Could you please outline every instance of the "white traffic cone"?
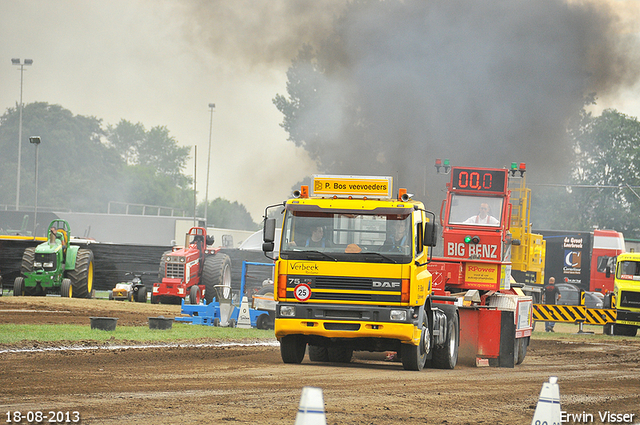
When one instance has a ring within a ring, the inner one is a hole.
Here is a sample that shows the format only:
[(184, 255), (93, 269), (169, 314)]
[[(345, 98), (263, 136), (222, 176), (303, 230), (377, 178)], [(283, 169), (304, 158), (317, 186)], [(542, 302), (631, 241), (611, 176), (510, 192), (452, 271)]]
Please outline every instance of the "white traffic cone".
[(295, 425), (326, 425), (326, 419), (324, 409), (324, 404), (322, 390), (321, 388), (311, 387), (303, 387), (302, 395), (300, 400), (298, 412), (296, 418)]
[(247, 296), (243, 296), (238, 316), (237, 327), (240, 328), (251, 328), (251, 321), (249, 309), (248, 304), (248, 300)]
[(559, 387), (557, 383), (557, 377), (550, 377), (548, 383), (545, 382), (542, 387), (532, 422), (531, 425), (540, 424), (561, 424), (561, 412), (559, 392)]

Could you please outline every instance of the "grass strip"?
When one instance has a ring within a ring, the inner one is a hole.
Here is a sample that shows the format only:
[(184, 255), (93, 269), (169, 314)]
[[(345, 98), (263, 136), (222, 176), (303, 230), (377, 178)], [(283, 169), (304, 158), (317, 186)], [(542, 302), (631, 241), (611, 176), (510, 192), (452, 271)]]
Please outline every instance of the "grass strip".
[(166, 341), (213, 339), (218, 340), (275, 340), (273, 330), (267, 330), (236, 328), (227, 328), (179, 323), (173, 323), (172, 329), (164, 330), (151, 329), (147, 327), (123, 326), (111, 331), (91, 329), (89, 325), (75, 325), (71, 324), (49, 325), (0, 324), (0, 344), (14, 344), (24, 341), (40, 341), (44, 342), (67, 341), (107, 341), (112, 339), (144, 342), (155, 341), (161, 342)]

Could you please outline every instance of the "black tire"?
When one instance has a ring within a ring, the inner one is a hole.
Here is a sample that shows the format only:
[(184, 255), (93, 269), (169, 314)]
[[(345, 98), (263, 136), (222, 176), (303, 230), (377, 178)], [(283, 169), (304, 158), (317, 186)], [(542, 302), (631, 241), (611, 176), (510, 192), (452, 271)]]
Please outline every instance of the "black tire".
[[(33, 272), (33, 267), (35, 259), (35, 247), (30, 247), (25, 249), (21, 262), (21, 272), (22, 276), (26, 276), (28, 274)], [(38, 295), (36, 292), (36, 288), (32, 287), (26, 287), (23, 280), (22, 288), (20, 292), (23, 296), (27, 296)]]
[(529, 337), (522, 338), (517, 338), (516, 340), (514, 352), (514, 361), (516, 365), (521, 364), (524, 360), (526, 356), (527, 349), (529, 341)]
[(308, 350), (309, 360), (313, 362), (329, 362), (329, 356), (327, 347), (313, 345), (309, 345)]
[(272, 321), (270, 316), (267, 312), (263, 314), (259, 315), (257, 319), (256, 320), (256, 327), (259, 329), (265, 330), (272, 329), (273, 327)]
[(205, 300), (206, 304), (210, 304), (216, 296), (216, 291), (215, 287), (219, 285), (231, 286), (231, 261), (227, 255), (219, 253), (215, 255), (206, 257), (202, 277), (203, 282), (205, 286)]
[(274, 286), (273, 284), (269, 284), (262, 287), (254, 294), (257, 295), (265, 295), (271, 293), (271, 295), (274, 291)]
[(338, 363), (350, 363), (353, 355), (353, 350), (348, 348), (340, 347), (329, 347), (327, 351), (328, 351), (328, 356), (329, 362)]
[(91, 298), (93, 290), (94, 268), (94, 257), (92, 251), (87, 249), (79, 249), (77, 253), (75, 264), (75, 269), (67, 271), (67, 277), (71, 280), (72, 288), (72, 294), (74, 298)]
[(637, 333), (637, 327), (630, 325), (613, 324), (613, 335), (627, 336), (631, 337), (635, 337)]
[(21, 272), (24, 276), (25, 274), (33, 272), (33, 266), (35, 259), (35, 247), (31, 247), (24, 250), (21, 265)]
[(159, 304), (159, 297), (152, 294), (151, 297), (151, 304)]
[(13, 291), (13, 296), (24, 296), (24, 278), (22, 277), (17, 277), (14, 282)]
[(405, 344), (401, 344), (401, 357), (404, 370), (420, 371), (424, 368), (426, 361), (427, 355), (431, 349), (431, 335), (427, 317), (423, 313), (423, 320), (421, 326), (421, 333), (419, 345)]
[(281, 356), (284, 363), (293, 364), (300, 364), (304, 358), (306, 349), (306, 343), (300, 336), (296, 335), (288, 335), (280, 338), (280, 346)]
[(431, 364), (434, 368), (443, 369), (454, 369), (457, 363), (459, 346), (459, 321), (457, 309), (456, 305), (442, 304), (438, 304), (437, 307), (442, 311), (443, 311), (447, 319), (447, 325), (446, 330), (447, 334), (443, 346), (435, 345), (433, 349), (433, 355), (431, 360)]
[(195, 305), (199, 304), (200, 300), (200, 290), (197, 284), (190, 287), (189, 296), (189, 304)]
[[(72, 288), (70, 279), (64, 278), (61, 283), (60, 292), (61, 297), (66, 298), (70, 298), (72, 295)], [(109, 295), (111, 300), (113, 296), (111, 291)]]
[(145, 286), (140, 286), (142, 287), (139, 287), (135, 301), (142, 303), (146, 303), (147, 301), (147, 290)]

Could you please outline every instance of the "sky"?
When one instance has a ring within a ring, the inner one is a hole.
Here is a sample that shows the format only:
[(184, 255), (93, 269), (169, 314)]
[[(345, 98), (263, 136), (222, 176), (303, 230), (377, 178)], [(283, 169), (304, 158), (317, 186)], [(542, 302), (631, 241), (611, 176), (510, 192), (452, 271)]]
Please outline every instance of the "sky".
[[(0, 5), (0, 112), (17, 105), (20, 94), (20, 68), (11, 64), (11, 58), (32, 59), (34, 65), (24, 68), (23, 103), (46, 102), (60, 105), (76, 115), (94, 116), (113, 126), (122, 119), (143, 124), (147, 130), (155, 126), (165, 126), (181, 146), (197, 146), (197, 161), (193, 150), (185, 174), (193, 175), (196, 166), (196, 182), (199, 202), (205, 199), (208, 151), (211, 139), (208, 200), (220, 197), (245, 205), (255, 221), (260, 221), (265, 206), (283, 201), (288, 197), (294, 184), (317, 171), (316, 162), (305, 149), (287, 140), (288, 134), (280, 127), (284, 117), (271, 102), (277, 94), (286, 95), (287, 70), (303, 42), (317, 43), (328, 34), (335, 16), (340, 14), (346, 2), (337, 0), (109, 0), (1, 0)], [(600, 94), (594, 113), (609, 106), (633, 117), (640, 117), (640, 84), (633, 78), (623, 84), (608, 85)], [(640, 0), (595, 0), (595, 4), (606, 5), (615, 17), (618, 36), (637, 38), (640, 33)], [(354, 166), (360, 174), (376, 175), (379, 163)], [(215, 103), (212, 122), (209, 103)], [(374, 59), (377, 52), (367, 52)]]

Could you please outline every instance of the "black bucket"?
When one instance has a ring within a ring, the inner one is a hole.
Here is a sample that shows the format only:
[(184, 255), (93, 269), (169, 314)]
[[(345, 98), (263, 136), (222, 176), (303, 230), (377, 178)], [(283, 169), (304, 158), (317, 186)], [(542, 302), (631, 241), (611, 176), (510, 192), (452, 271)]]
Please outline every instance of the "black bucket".
[(174, 320), (173, 318), (166, 318), (162, 316), (157, 317), (148, 317), (149, 323), (149, 329), (167, 330), (172, 328), (172, 324)]
[(115, 330), (118, 318), (104, 317), (90, 317), (91, 325), (91, 329), (96, 329), (108, 331), (112, 331)]

